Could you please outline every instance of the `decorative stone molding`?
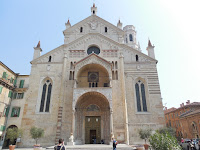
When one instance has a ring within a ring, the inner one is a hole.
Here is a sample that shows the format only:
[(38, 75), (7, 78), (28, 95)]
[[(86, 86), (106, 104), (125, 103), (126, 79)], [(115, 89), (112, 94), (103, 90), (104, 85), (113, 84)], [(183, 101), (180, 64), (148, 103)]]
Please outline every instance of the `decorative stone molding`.
[(86, 59), (84, 59), (75, 66), (75, 79), (77, 79), (77, 75), (80, 69), (85, 66), (89, 64), (98, 64), (104, 67), (107, 71), (109, 75), (110, 78), (112, 76), (111, 71), (111, 64), (107, 62), (102, 59), (101, 59), (94, 55), (91, 56)]
[(103, 87), (104, 88), (97, 87), (99, 88), (75, 88), (73, 92), (73, 103), (72, 107), (74, 107), (71, 109), (75, 110), (76, 104), (80, 97), (85, 94), (88, 93), (88, 94), (93, 92), (97, 92), (95, 93), (98, 94), (104, 98), (106, 98), (107, 99), (109, 103), (110, 109), (112, 109), (112, 88), (106, 87), (107, 88)]

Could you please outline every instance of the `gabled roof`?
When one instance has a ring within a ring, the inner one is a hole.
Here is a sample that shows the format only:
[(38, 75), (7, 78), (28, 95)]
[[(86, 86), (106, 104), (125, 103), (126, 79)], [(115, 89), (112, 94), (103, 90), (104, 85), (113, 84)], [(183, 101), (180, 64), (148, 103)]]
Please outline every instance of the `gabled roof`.
[(89, 58), (94, 56), (98, 58), (96, 59), (100, 59), (112, 66), (112, 64), (108, 61), (106, 60), (94, 53), (91, 54), (84, 58), (74, 64), (75, 66), (81, 62), (85, 60), (89, 59)]
[(124, 33), (124, 31), (116, 26), (105, 20), (96, 15), (92, 15), (79, 22), (67, 29), (63, 31), (64, 35), (67, 31), (68, 32), (72, 31), (83, 24), (89, 22), (87, 21), (91, 21), (95, 19), (103, 23), (112, 28), (113, 28), (118, 32)]
[(198, 113), (200, 116), (200, 109), (195, 109), (197, 110), (191, 110), (179, 116), (181, 117), (181, 118), (193, 115), (197, 115)]
[(99, 36), (100, 37), (112, 43), (113, 44), (117, 45), (117, 46), (126, 48), (130, 50), (132, 50), (145, 57), (146, 57), (152, 61), (156, 61), (157, 63), (157, 60), (139, 51), (134, 49), (135, 48), (132, 48), (129, 46), (128, 45), (119, 43), (111, 39), (110, 38), (99, 33), (88, 33), (67, 44), (64, 44), (54, 49), (43, 55), (42, 55), (39, 57), (31, 61), (31, 64), (38, 61), (38, 60), (47, 56), (61, 49), (65, 49), (63, 48), (66, 47), (73, 45), (75, 43), (80, 41), (81, 40), (82, 40), (88, 36), (93, 35)]
[(200, 102), (194, 102), (183, 106), (176, 109), (176, 108), (169, 111), (164, 114), (166, 114), (177, 111), (178, 110), (189, 107), (198, 106), (200, 106)]

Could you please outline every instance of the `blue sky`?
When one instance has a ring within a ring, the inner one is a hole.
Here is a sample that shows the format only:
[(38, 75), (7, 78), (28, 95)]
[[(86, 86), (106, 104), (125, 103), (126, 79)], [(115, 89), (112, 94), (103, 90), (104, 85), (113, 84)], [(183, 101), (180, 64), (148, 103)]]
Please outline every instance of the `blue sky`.
[(200, 11), (199, 7), (200, 5), (200, 0), (124, 0), (75, 0), (71, 1), (63, 0), (58, 1), (54, 0), (1, 0), (0, 3), (0, 60), (15, 72), (22, 74), (30, 74), (31, 67), (30, 62), (33, 57), (33, 47), (36, 46), (39, 40), (41, 41), (41, 46), (43, 50), (42, 54), (44, 54), (64, 43), (64, 37), (62, 32), (65, 28), (65, 23), (69, 18), (72, 25), (84, 19), (90, 15), (90, 8), (94, 1), (98, 9), (97, 15), (115, 25), (117, 24), (119, 17), (124, 26), (127, 25), (133, 25), (136, 27), (137, 35), (137, 39), (140, 43), (143, 53), (147, 54), (146, 49), (149, 37), (155, 48), (155, 54), (158, 61), (158, 69), (161, 91), (164, 105), (168, 107), (179, 107), (179, 104), (187, 100), (196, 101), (200, 101), (199, 87), (200, 81), (200, 61), (199, 57), (200, 53), (200, 44), (199, 40), (200, 32), (200, 23), (199, 19)]

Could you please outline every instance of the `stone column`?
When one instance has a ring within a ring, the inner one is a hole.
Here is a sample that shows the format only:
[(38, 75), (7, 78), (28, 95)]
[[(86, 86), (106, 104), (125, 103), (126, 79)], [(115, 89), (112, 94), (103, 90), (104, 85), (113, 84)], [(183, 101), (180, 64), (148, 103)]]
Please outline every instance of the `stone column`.
[(69, 139), (69, 142), (67, 142), (67, 145), (75, 145), (74, 141), (75, 127), (75, 110), (73, 110), (72, 113), (72, 124), (71, 131), (71, 135)]
[(112, 145), (112, 138), (114, 138), (113, 125), (113, 110), (111, 108), (110, 113), (110, 145)]
[(125, 135), (126, 133), (125, 138), (126, 138), (125, 140), (127, 145), (129, 145), (129, 134), (128, 125), (128, 121), (127, 106), (126, 97), (125, 84), (124, 69), (124, 57), (122, 53), (120, 55), (120, 73), (121, 83), (122, 93), (122, 97), (124, 104), (123, 102), (125, 113), (124, 112), (125, 124)]

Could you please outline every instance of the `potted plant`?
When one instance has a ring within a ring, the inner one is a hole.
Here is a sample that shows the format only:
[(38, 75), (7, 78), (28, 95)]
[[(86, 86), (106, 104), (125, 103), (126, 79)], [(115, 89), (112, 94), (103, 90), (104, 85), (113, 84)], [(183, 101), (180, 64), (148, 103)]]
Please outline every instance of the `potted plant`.
[(30, 130), (31, 137), (36, 141), (36, 144), (34, 146), (34, 150), (36, 150), (41, 149), (40, 144), (37, 143), (39, 138), (43, 137), (44, 135), (44, 130), (40, 128), (34, 127), (33, 126)]
[(16, 144), (15, 140), (20, 136), (22, 136), (22, 130), (17, 128), (8, 128), (6, 134), (6, 139), (8, 140), (9, 138), (10, 142), (9, 145), (10, 143), (9, 148), (10, 150), (14, 150), (16, 145), (14, 144)]
[(145, 144), (144, 145), (145, 150), (149, 150), (148, 149), (149, 146), (146, 142), (149, 138), (151, 135), (151, 131), (153, 130), (149, 129), (141, 129), (140, 128), (139, 133), (140, 138), (145, 140)]

